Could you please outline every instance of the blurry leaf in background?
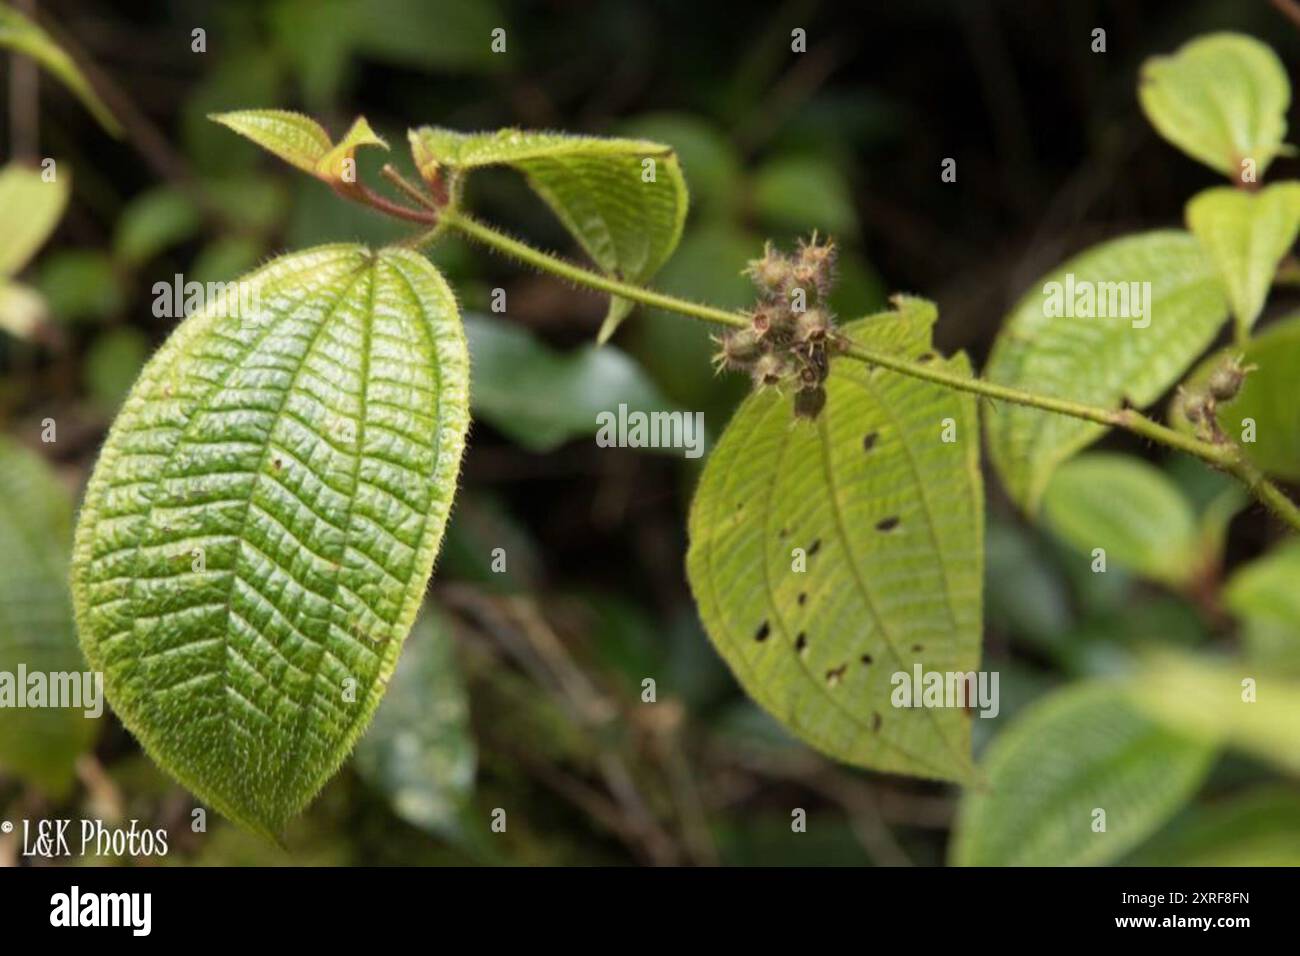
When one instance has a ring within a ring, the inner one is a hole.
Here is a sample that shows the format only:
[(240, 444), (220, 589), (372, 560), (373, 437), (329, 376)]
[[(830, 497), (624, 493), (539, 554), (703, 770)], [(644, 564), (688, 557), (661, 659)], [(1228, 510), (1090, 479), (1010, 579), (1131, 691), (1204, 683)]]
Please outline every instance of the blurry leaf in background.
[(1242, 160), (1249, 159), (1256, 163), (1255, 175), (1261, 180), (1274, 156), (1290, 151), (1282, 142), (1286, 132), (1286, 114), (1291, 98), (1290, 84), (1282, 62), (1269, 46), (1247, 35), (1223, 32), (1196, 37), (1171, 55), (1151, 57), (1143, 64), (1137, 93), (1144, 113), (1160, 135), (1187, 154), (1237, 182), (1243, 180)]
[(0, 48), (8, 48), (33, 59), (57, 78), (78, 97), (105, 130), (115, 136), (121, 136), (121, 127), (109, 109), (97, 95), (75, 63), (38, 25), (10, 6), (0, 4)]
[(704, 118), (686, 113), (660, 112), (631, 118), (620, 123), (618, 129), (624, 135), (667, 144), (676, 151), (692, 200), (692, 221), (726, 217), (737, 211), (743, 174), (740, 159), (733, 144), (721, 130)]
[[(404, 224), (359, 204), (345, 201), (320, 183), (304, 177), (296, 177), (291, 183), (290, 215), (285, 231), (284, 246), (294, 248), (329, 242), (346, 241), (357, 242), (376, 248), (392, 243), (411, 232), (410, 223)], [(358, 170), (367, 168), (366, 161), (358, 158)], [(358, 179), (365, 179), (365, 174), (359, 172)]]
[(201, 283), (230, 281), (253, 269), (261, 258), (264, 250), (264, 243), (256, 239), (240, 236), (222, 236), (206, 244), (195, 257), (189, 270), (189, 277), (194, 281)]
[[(16, 274), (23, 269), (57, 226), (67, 206), (70, 190), (70, 175), (66, 169), (51, 182), (45, 182), (39, 170), (11, 162), (0, 170), (0, 211), (4, 224), (4, 242), (0, 244), (0, 277)], [(6, 8), (0, 6), (0, 16)]]
[[(438, 567), (440, 579), (470, 581), (494, 591), (512, 593), (536, 589), (541, 581), (543, 561), (528, 530), (519, 523), (496, 497), (471, 487), (461, 491), (448, 527)], [(501, 549), (499, 564), (495, 549)], [(503, 564), (504, 570), (494, 570), (494, 563), (498, 568)], [(478, 384), (472, 381), (472, 391)]]
[(858, 231), (857, 218), (849, 186), (837, 164), (818, 156), (792, 155), (769, 160), (755, 173), (753, 204), (758, 217), (767, 225), (798, 231), (816, 229), (842, 241), (854, 238)]
[(278, 225), (287, 212), (289, 199), (287, 187), (277, 170), (276, 174), (240, 173), (204, 179), (203, 187), (222, 211), (223, 217), (240, 229), (258, 233), (266, 233)]
[[(72, 518), (71, 496), (43, 459), (0, 436), (0, 672), (9, 675), (8, 696), (26, 692), (15, 687), (21, 665), (29, 675), (40, 672), (52, 688), (56, 674), (77, 672), (81, 682), (88, 668), (77, 645), (67, 580)], [(5, 702), (5, 717), (0, 723), (0, 768), (16, 774), (56, 798), (64, 795), (73, 781), (75, 758), (92, 745), (98, 729), (98, 720), (84, 716), (87, 707), (18, 706), (15, 696)]]
[(225, 176), (255, 167), (264, 153), (251, 143), (230, 136), (229, 131), (218, 126), (209, 119), (210, 114), (247, 108), (251, 105), (280, 102), (281, 72), (276, 60), (269, 52), (252, 45), (241, 45), (217, 61), (184, 101), (182, 118), (183, 136), (186, 155), (200, 169), (215, 176)]
[(1134, 669), (1137, 655), (1155, 644), (1187, 649), (1208, 643), (1210, 635), (1199, 611), (1186, 600), (1172, 595), (1157, 595), (1139, 599), (1130, 589), (1128, 599), (1119, 607), (1089, 610), (1080, 622), (1059, 636), (1064, 649), (1063, 661), (1067, 672), (1075, 676), (1115, 676), (1128, 674)]
[[(744, 400), (707, 462), (690, 512), (687, 575), (709, 636), (746, 691), (800, 738), (832, 757), (859, 766), (938, 779), (970, 779), (970, 723), (963, 708), (892, 707), (893, 673), (914, 669), (967, 672), (978, 668), (982, 618), (983, 500), (978, 461), (977, 418), (971, 397), (914, 379), (839, 361), (831, 366), (826, 407), (814, 422), (794, 421), (790, 396), (761, 391)], [(912, 311), (849, 323), (843, 334), (872, 345), (881, 326), (905, 328)], [(964, 354), (935, 363), (957, 375), (970, 374)], [(955, 420), (960, 442), (936, 440), (944, 418)], [(917, 327), (924, 344), (929, 345), (929, 327)]]
[(503, 319), (467, 314), (464, 322), (470, 350), (473, 385), (471, 392), (473, 411), (522, 447), (538, 452), (549, 451), (574, 438), (598, 432), (597, 416), (604, 411), (619, 414), (619, 404), (626, 404), (629, 411), (670, 411), (671, 406), (632, 358), (613, 346), (584, 345), (567, 353), (559, 353), (538, 340), (529, 330)]
[(1300, 791), (1271, 785), (1190, 807), (1167, 828), (1138, 850), (1125, 862), (1131, 865), (1161, 867), (1184, 866), (1207, 867), (1242, 866), (1300, 866)]
[[(670, 257), (680, 240), (688, 206), (688, 195), (678, 158), (669, 146), (649, 141), (562, 135), (506, 129), (493, 133), (466, 134), (428, 125), (409, 132), (412, 155), (421, 174), (428, 182), (446, 184), (444, 176), (460, 177), (474, 169), (502, 165), (518, 170), (590, 257), (605, 273), (634, 284), (645, 284)], [(607, 342), (634, 304), (614, 296), (597, 338), (600, 343)]]
[[(1221, 282), (1197, 240), (1185, 232), (1165, 230), (1124, 237), (1093, 246), (1034, 283), (1003, 323), (986, 365), (985, 377), (992, 381), (1108, 408), (1119, 408), (1126, 401), (1142, 409), (1176, 381), (1213, 340), (1228, 313)], [(1043, 493), (1055, 468), (1108, 431), (1105, 426), (1024, 406), (1005, 405), (984, 420), (990, 458), (1010, 496), (1031, 515), (1037, 512)], [(1142, 303), (1145, 314), (1139, 319), (1133, 284), (1150, 282), (1150, 301)], [(1090, 308), (1076, 309), (1077, 301), (1088, 292), (1093, 302)], [(1110, 290), (1124, 293), (1116, 309)]]
[(83, 369), (86, 390), (92, 403), (103, 415), (111, 415), (116, 412), (138, 375), (150, 353), (150, 343), (148, 337), (138, 330), (130, 327), (119, 327), (104, 331), (96, 336), (85, 357)]
[(1217, 745), (1223, 744), (1266, 761), (1294, 776), (1300, 776), (1300, 678), (1280, 676), (1256, 662), (1170, 654), (1158, 654), (1132, 685), (1132, 700), (1149, 715), (1186, 734)]
[[(951, 850), (951, 863), (963, 866), (1033, 866), (1102, 865), (1116, 860), (1156, 830), (1194, 795), (1209, 768), (1216, 749), (1210, 744), (1165, 729), (1131, 704), (1125, 686), (1110, 682), (1087, 682), (1056, 691), (1035, 703), (993, 741), (980, 765), (986, 780), (963, 793)], [(1104, 832), (1098, 831), (1098, 810), (1104, 811)]]
[(1281, 259), (1294, 244), (1300, 228), (1300, 182), (1282, 182), (1252, 193), (1233, 187), (1216, 187), (1199, 193), (1188, 202), (1185, 213), (1188, 227), (1208, 252), (1225, 284), (1231, 306), (1240, 328), (1249, 329), (1259, 316)]
[(1030, 531), (1012, 522), (990, 515), (985, 538), (986, 617), (989, 629), (999, 628), (1055, 655), (1062, 655), (1061, 638), (1069, 628), (1072, 618), (1068, 588), (1053, 560), (1053, 556)]
[(368, 730), (358, 743), (353, 758), (355, 768), (367, 783), (385, 795), (398, 817), (435, 835), (455, 836), (459, 830), (459, 818), (473, 791), (477, 752), (469, 727), (469, 701), (459, 673), (449, 626), (436, 612), (426, 608), (406, 641), (384, 698)]
[[(1228, 348), (1206, 359), (1188, 379), (1189, 388), (1203, 387), (1220, 363), (1231, 356), (1241, 356), (1244, 365), (1253, 367), (1236, 397), (1218, 404), (1217, 419), (1229, 438), (1239, 443), (1246, 456), (1261, 469), (1270, 475), (1294, 481), (1300, 480), (1300, 403), (1296, 396), (1296, 383), (1300, 378), (1300, 315), (1293, 315), (1267, 326), (1252, 338), (1244, 350)], [(1177, 397), (1172, 404), (1171, 420), (1185, 431), (1188, 427), (1180, 411)]]
[(189, 239), (197, 233), (202, 221), (200, 211), (190, 197), (179, 188), (162, 185), (133, 198), (121, 213), (115, 229), (113, 244), (114, 256), (129, 267), (138, 267), (170, 248)]
[(21, 339), (31, 339), (49, 315), (45, 298), (27, 286), (0, 278), (0, 330)]
[(1254, 561), (1239, 567), (1228, 581), (1223, 593), (1224, 605), (1243, 622), (1243, 636), (1250, 659), (1264, 666), (1300, 672), (1300, 541), (1290, 541)]
[(442, 0), (428, 4), (412, 4), (405, 0), (350, 0), (356, 15), (351, 26), (351, 34), (358, 53), (389, 64), (436, 73), (490, 73), (503, 69), (504, 58), (492, 52), (492, 30), (502, 28), (510, 38), (508, 17), (498, 0)]
[(44, 256), (38, 272), (37, 286), (45, 298), (54, 317), (65, 322), (98, 322), (113, 318), (125, 310), (126, 294), (107, 253), (88, 249), (63, 249)]
[(1175, 483), (1154, 466), (1132, 456), (1109, 453), (1087, 453), (1065, 463), (1052, 476), (1042, 499), (1042, 519), (1059, 535), (1093, 562), (1094, 549), (1104, 549), (1107, 569), (1111, 562), (1173, 586), (1185, 585), (1204, 568), (1208, 556), (1201, 554), (1201, 541), (1191, 506)]

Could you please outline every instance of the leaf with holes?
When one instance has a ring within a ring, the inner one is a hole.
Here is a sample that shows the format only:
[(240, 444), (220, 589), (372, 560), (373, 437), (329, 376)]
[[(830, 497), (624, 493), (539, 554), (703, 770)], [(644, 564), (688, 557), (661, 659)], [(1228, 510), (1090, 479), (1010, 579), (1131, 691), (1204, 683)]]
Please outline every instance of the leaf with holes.
[(426, 610), (414, 626), (385, 698), (365, 735), (359, 741), (353, 761), (360, 776), (387, 798), (397, 816), (435, 835), (457, 836), (460, 832), (460, 815), (473, 790), (477, 751), (470, 731), (468, 698), (460, 676), (448, 625)]
[[(1214, 746), (1168, 729), (1143, 714), (1130, 700), (1128, 688), (1116, 682), (1076, 684), (1037, 701), (993, 742), (981, 763), (986, 783), (963, 793), (951, 851), (953, 864), (971, 866), (1103, 865), (1115, 860), (1155, 831), (1191, 797), (1206, 775), (1215, 752)], [(1099, 829), (1098, 811), (1104, 811), (1104, 831)]]
[(1198, 562), (1201, 540), (1192, 506), (1177, 485), (1155, 467), (1132, 456), (1103, 453), (1084, 454), (1064, 465), (1053, 475), (1043, 499), (1043, 516), (1047, 524), (1068, 543), (1089, 557), (1095, 548), (1105, 549), (1107, 560), (1158, 581), (1179, 585), (1187, 582), (1201, 569)]
[[(13, 681), (23, 667), (28, 674), (82, 674), (86, 669), (76, 642), (67, 574), (72, 518), (71, 502), (59, 479), (40, 458), (5, 439), (0, 439), (0, 674), (9, 676), (8, 690), (0, 680), (0, 701), (5, 701), (5, 716), (0, 722), (0, 769), (22, 776), (47, 792), (62, 797), (74, 778), (74, 759), (93, 743), (98, 721), (85, 715), (94, 706), (84, 695), (84, 708), (15, 706)], [(83, 694), (94, 692), (82, 682)]]
[[(671, 255), (681, 237), (688, 204), (687, 187), (674, 150), (662, 144), (642, 140), (601, 138), (505, 130), (495, 133), (465, 134), (437, 127), (424, 127), (410, 131), (411, 152), (422, 176), (434, 190), (458, 194), (466, 174), (475, 169), (503, 164), (520, 172), (599, 267), (612, 276), (637, 284), (646, 283)], [(607, 341), (631, 310), (632, 302), (615, 297), (598, 335), (599, 342)]]
[(109, 702), (155, 760), (218, 810), (262, 834), (274, 833), (313, 796), (340, 764), (379, 703), (426, 586), (451, 503), (468, 421), (468, 358), (456, 304), (444, 280), (428, 262), (411, 251), (334, 245), (285, 256), (240, 281), (240, 308), (223, 297), (185, 320), (142, 373), (113, 427), (91, 478), (77, 530), (73, 582), (80, 641), (93, 666), (105, 673)]
[(53, 75), (78, 97), (105, 130), (115, 136), (121, 136), (121, 127), (112, 113), (95, 92), (79, 68), (63, 49), (56, 44), (50, 36), (35, 23), (7, 4), (0, 6), (0, 45), (32, 58)]
[(1187, 226), (1206, 249), (1223, 279), (1234, 314), (1240, 327), (1248, 330), (1259, 316), (1281, 259), (1293, 245), (1300, 230), (1300, 182), (1277, 183), (1253, 194), (1231, 187), (1218, 187), (1201, 192), (1186, 204)]
[[(970, 719), (961, 707), (891, 707), (895, 673), (975, 671), (979, 666), (983, 548), (983, 509), (975, 404), (969, 395), (857, 363), (836, 361), (828, 378), (826, 407), (814, 422), (793, 422), (791, 396), (767, 392), (751, 395), (738, 409), (706, 465), (690, 512), (688, 574), (708, 634), (747, 692), (797, 736), (829, 755), (854, 765), (939, 779), (967, 779), (970, 769)], [(901, 347), (904, 342), (948, 370), (969, 374), (965, 356), (944, 360), (929, 353), (928, 328), (916, 323), (915, 300), (905, 300), (903, 311), (848, 324), (844, 334), (876, 347), (878, 337)]]
[[(1076, 401), (1118, 409), (1126, 402), (1141, 408), (1158, 398), (1212, 341), (1227, 316), (1226, 300), (1214, 267), (1194, 237), (1181, 231), (1157, 231), (1105, 242), (1082, 253), (1034, 285), (1006, 320), (988, 360), (984, 375), (992, 381)], [(1055, 468), (1105, 433), (1103, 425), (1022, 406), (1003, 404), (984, 420), (991, 459), (1011, 497), (1033, 514)]]
[[(1225, 32), (1196, 37), (1172, 55), (1149, 58), (1142, 67), (1138, 92), (1141, 106), (1149, 121), (1164, 138), (1194, 158), (1237, 181), (1258, 181), (1274, 157), (1291, 150), (1283, 143), (1291, 91), (1284, 66), (1271, 48), (1250, 36)], [(1254, 178), (1246, 179), (1243, 161), (1253, 161)]]

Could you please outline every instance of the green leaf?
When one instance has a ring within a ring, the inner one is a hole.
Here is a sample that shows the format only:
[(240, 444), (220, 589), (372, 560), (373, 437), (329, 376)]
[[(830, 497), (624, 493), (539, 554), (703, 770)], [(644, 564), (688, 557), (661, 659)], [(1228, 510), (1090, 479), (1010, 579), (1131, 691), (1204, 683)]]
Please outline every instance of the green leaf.
[[(1076, 256), (1035, 285), (1007, 318), (990, 355), (984, 375), (992, 381), (1094, 405), (1119, 409), (1124, 401), (1141, 408), (1155, 400), (1213, 340), (1227, 314), (1221, 282), (1196, 239), (1181, 231), (1157, 231), (1105, 242)], [(1105, 433), (1102, 425), (1018, 405), (1003, 404), (985, 418), (991, 459), (1011, 497), (1030, 513), (1035, 513), (1054, 468)], [(1149, 283), (1150, 300), (1146, 302), (1142, 283)]]
[[(1108, 682), (1088, 682), (1057, 691), (1031, 705), (991, 745), (980, 767), (987, 780), (963, 793), (951, 852), (953, 864), (967, 866), (1024, 866), (1103, 865), (1117, 859), (1156, 830), (1191, 797), (1205, 777), (1215, 752), (1213, 746), (1166, 729), (1146, 716), (1130, 701), (1126, 686)], [(1105, 832), (1094, 830), (1097, 809), (1105, 812)]]
[(1283, 143), (1291, 92), (1284, 66), (1270, 47), (1248, 36), (1226, 32), (1207, 35), (1188, 42), (1173, 55), (1149, 58), (1142, 67), (1138, 91), (1142, 109), (1153, 126), (1167, 140), (1197, 160), (1237, 181), (1256, 181), (1244, 176), (1243, 160), (1255, 161), (1254, 176), (1261, 178), (1274, 157), (1289, 150)]
[(130, 327), (116, 327), (108, 330), (96, 337), (85, 357), (83, 372), (87, 391), (93, 403), (99, 410), (111, 414), (117, 410), (128, 393), (150, 352), (149, 338), (138, 330)]
[[(1294, 315), (1268, 325), (1242, 349), (1230, 348), (1215, 354), (1201, 364), (1187, 381), (1190, 389), (1203, 388), (1219, 363), (1231, 356), (1241, 356), (1244, 366), (1253, 367), (1236, 397), (1217, 404), (1216, 418), (1228, 437), (1238, 442), (1249, 460), (1269, 475), (1292, 481), (1300, 480), (1300, 403), (1296, 399), (1296, 383), (1300, 375), (1300, 315)], [(1180, 401), (1177, 397), (1172, 405), (1171, 419), (1178, 428), (1191, 430), (1179, 409)]]
[(436, 269), (411, 251), (334, 244), (281, 258), (242, 280), (243, 314), (219, 300), (186, 319), (148, 364), (115, 423), (88, 486), (77, 533), (73, 580), (81, 644), (95, 668), (105, 671), (109, 702), (157, 762), (225, 815), (266, 835), (276, 831), (313, 796), (339, 765), (374, 713), (423, 595), (450, 507), (468, 420), (468, 358), (454, 298)]
[(624, 353), (613, 347), (584, 346), (566, 354), (553, 351), (524, 328), (503, 320), (468, 314), (465, 321), (474, 373), (473, 411), (524, 448), (540, 452), (549, 451), (576, 437), (595, 434), (598, 429), (597, 416), (626, 404), (630, 411), (668, 411), (671, 406), (637, 364)]
[(210, 119), (251, 140), (283, 160), (338, 189), (345, 190), (356, 182), (355, 176), (349, 177), (344, 162), (355, 161), (356, 148), (373, 144), (387, 150), (388, 146), (371, 128), (364, 117), (358, 117), (338, 144), (333, 143), (324, 128), (308, 117), (293, 112), (277, 110), (246, 110), (210, 115)]
[(670, 145), (677, 154), (691, 195), (695, 197), (694, 216), (704, 214), (718, 218), (729, 217), (735, 213), (743, 180), (742, 165), (734, 145), (720, 127), (690, 113), (660, 112), (637, 116), (620, 123), (620, 131)]
[(1228, 298), (1240, 328), (1249, 329), (1259, 316), (1280, 261), (1292, 246), (1300, 229), (1300, 182), (1277, 183), (1253, 194), (1231, 187), (1218, 187), (1201, 192), (1186, 204), (1187, 226), (1207, 250), (1227, 288)]
[(1282, 676), (1256, 662), (1162, 654), (1154, 658), (1133, 686), (1132, 699), (1145, 713), (1180, 732), (1215, 745), (1224, 744), (1271, 763), (1287, 773), (1300, 777), (1300, 679)]
[[(0, 437), (0, 672), (16, 682), (20, 666), (29, 674), (83, 673), (87, 670), (77, 646), (67, 583), (68, 558), (71, 536), (71, 505), (67, 491), (45, 461), (10, 441)], [(74, 760), (93, 743), (97, 727), (95, 719), (86, 717), (88, 707), (18, 707), (10, 699), (0, 722), (0, 767), (24, 777), (54, 796), (63, 796), (74, 778)]]
[(456, 836), (459, 832), (459, 817), (472, 792), (476, 765), (476, 750), (469, 726), (469, 701), (459, 673), (448, 626), (428, 611), (416, 623), (381, 704), (370, 727), (358, 744), (353, 762), (360, 776), (387, 798), (395, 813), (407, 822), (436, 835)]
[(1264, 556), (1237, 569), (1228, 581), (1223, 593), (1224, 606), (1244, 622), (1244, 639), (1251, 659), (1267, 666), (1300, 670), (1300, 586), (1300, 542), (1291, 541)]
[(857, 234), (857, 220), (850, 190), (837, 166), (825, 157), (796, 155), (774, 159), (760, 168), (755, 177), (753, 202), (756, 211), (763, 220), (776, 226), (800, 230), (815, 229), (841, 236), (852, 236)]
[[(791, 397), (764, 391), (746, 398), (708, 460), (690, 512), (688, 575), (706, 630), (746, 691), (798, 737), (839, 760), (874, 769), (942, 779), (966, 779), (970, 770), (970, 722), (962, 708), (892, 708), (892, 675), (921, 665), (925, 671), (972, 672), (979, 664), (983, 546), (983, 506), (975, 406), (970, 396), (857, 363), (837, 360), (830, 369), (827, 406), (814, 422), (794, 422)], [(845, 334), (879, 349), (885, 333), (902, 342), (905, 326), (929, 339), (914, 307), (904, 301), (904, 311), (846, 325)], [(968, 375), (965, 356), (934, 362)], [(954, 420), (957, 441), (942, 441), (945, 419)], [(800, 553), (806, 557), (806, 571), (796, 571)]]
[(20, 283), (0, 279), (0, 330), (21, 339), (30, 340), (35, 337), (40, 326), (48, 317), (48, 309), (44, 297), (37, 292)]
[(1238, 866), (1300, 866), (1300, 801), (1293, 790), (1277, 786), (1263, 787), (1204, 806), (1195, 806), (1125, 862), (1130, 865), (1163, 867), (1180, 866), (1215, 867)]
[[(56, 227), (66, 208), (70, 191), (69, 179), (66, 173), (49, 182), (44, 181), (40, 172), (16, 163), (10, 163), (0, 170), (0, 212), (5, 224), (5, 241), (0, 246), (0, 277), (16, 274), (22, 270)], [(0, 17), (5, 8), (0, 7)]]
[(201, 226), (201, 215), (199, 209), (186, 193), (178, 188), (164, 186), (149, 191), (135, 198), (127, 205), (118, 221), (114, 237), (114, 255), (127, 265), (137, 267), (152, 259), (162, 252), (192, 237)]
[[(644, 140), (600, 138), (507, 130), (494, 133), (464, 134), (437, 127), (424, 127), (410, 131), (412, 154), (420, 173), (430, 185), (457, 193), (464, 175), (477, 168), (504, 164), (522, 173), (595, 263), (608, 274), (639, 285), (648, 281), (671, 255), (681, 237), (689, 197), (676, 155), (669, 146)], [(606, 342), (631, 310), (632, 302), (615, 297), (597, 338)]]
[(1155, 467), (1132, 456), (1093, 452), (1068, 461), (1054, 473), (1042, 500), (1043, 518), (1060, 537), (1088, 556), (1097, 548), (1105, 549), (1107, 561), (1177, 587), (1198, 573), (1200, 538), (1191, 505), (1174, 482)]
[(121, 137), (121, 127), (112, 113), (97, 95), (73, 60), (36, 24), (9, 5), (0, 5), (0, 47), (7, 47), (33, 59), (57, 78), (77, 96), (105, 130), (115, 136)]
[(50, 311), (56, 318), (66, 322), (101, 321), (113, 318), (125, 308), (125, 292), (111, 259), (102, 251), (95, 249), (58, 249), (43, 257), (35, 284), (46, 300)]

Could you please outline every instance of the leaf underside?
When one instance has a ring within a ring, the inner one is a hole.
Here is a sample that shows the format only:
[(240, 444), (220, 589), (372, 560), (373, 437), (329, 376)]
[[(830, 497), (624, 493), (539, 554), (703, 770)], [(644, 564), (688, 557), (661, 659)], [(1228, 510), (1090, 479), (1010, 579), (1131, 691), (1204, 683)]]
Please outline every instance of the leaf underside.
[[(978, 669), (981, 627), (983, 508), (975, 405), (970, 396), (857, 363), (838, 361), (831, 366), (826, 407), (814, 422), (794, 422), (790, 397), (766, 392), (750, 396), (738, 409), (706, 465), (691, 511), (688, 574), (708, 634), (747, 692), (801, 739), (839, 760), (874, 769), (940, 779), (965, 779), (969, 772), (970, 717), (960, 707), (910, 709), (891, 706), (891, 675), (921, 665), (924, 671), (969, 672)], [(909, 311), (846, 325), (844, 332), (878, 349), (890, 342), (928, 352), (928, 325)], [(965, 356), (944, 360), (932, 361), (969, 375)], [(957, 442), (940, 440), (946, 418), (955, 421)], [(806, 553), (806, 572), (793, 571), (796, 547)]]
[[(1034, 285), (1007, 319), (996, 340), (984, 373), (988, 380), (1097, 406), (1119, 409), (1126, 401), (1138, 409), (1151, 403), (1180, 376), (1214, 338), (1228, 313), (1221, 281), (1196, 239), (1183, 231), (1149, 232), (1102, 243), (1073, 258)], [(1034, 513), (1055, 467), (1105, 433), (1106, 426), (1020, 405), (1002, 404), (984, 419), (990, 457), (1008, 492), (1027, 512)], [(1076, 291), (1084, 283), (1106, 291), (1108, 317), (1056, 314), (1045, 286), (1058, 281), (1064, 290), (1068, 276), (1073, 274)], [(1149, 316), (1140, 318), (1111, 311), (1109, 289), (1136, 283), (1140, 298), (1143, 281), (1150, 283)]]
[(231, 819), (270, 835), (307, 802), (338, 766), (373, 714), (420, 603), (450, 508), (468, 419), (468, 359), (454, 298), (437, 271), (411, 251), (334, 244), (286, 256), (241, 280), (254, 307), (240, 311), (218, 303), (185, 320), (142, 373), (112, 430), (92, 477), (77, 530), (73, 579), (78, 626), (85, 654), (105, 675), (109, 702), (155, 760)]
[[(687, 188), (675, 153), (665, 145), (641, 140), (611, 139), (507, 130), (489, 134), (463, 134), (433, 126), (411, 131), (412, 146), (418, 167), (426, 178), (445, 169), (457, 174), (486, 166), (503, 165), (519, 170), (597, 265), (608, 274), (636, 284), (647, 282), (671, 255), (681, 237), (688, 204)], [(631, 310), (631, 302), (615, 297), (599, 334), (600, 342), (608, 339)], [(654, 181), (645, 181), (645, 159), (654, 161)]]

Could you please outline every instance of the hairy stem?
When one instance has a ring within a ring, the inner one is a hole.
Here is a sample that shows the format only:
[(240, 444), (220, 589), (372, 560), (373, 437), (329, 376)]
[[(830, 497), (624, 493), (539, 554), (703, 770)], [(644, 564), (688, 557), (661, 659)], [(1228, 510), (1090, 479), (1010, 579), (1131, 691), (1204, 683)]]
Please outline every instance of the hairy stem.
[[(845, 357), (961, 391), (1119, 428), (1201, 459), (1237, 477), (1258, 500), (1289, 525), (1300, 532), (1300, 508), (1244, 458), (1238, 446), (1201, 440), (1156, 422), (1133, 409), (1109, 409), (1024, 390), (943, 370), (851, 342), (843, 353)], [(648, 306), (734, 327), (748, 327), (750, 320), (746, 314), (715, 308), (607, 277), (521, 242), (449, 206), (441, 212), (441, 224), (500, 253), (577, 285), (614, 295)]]

